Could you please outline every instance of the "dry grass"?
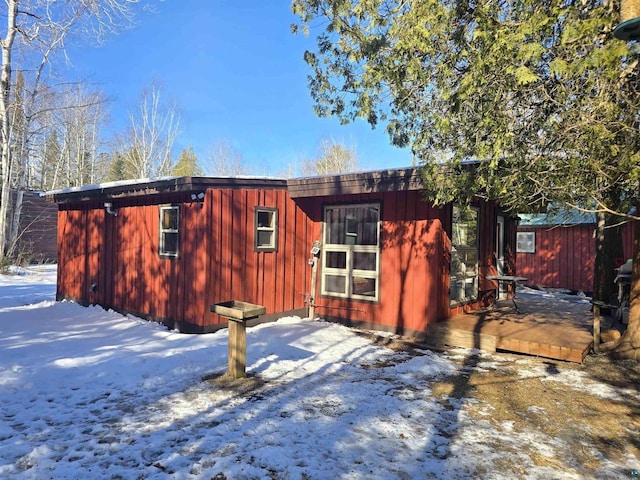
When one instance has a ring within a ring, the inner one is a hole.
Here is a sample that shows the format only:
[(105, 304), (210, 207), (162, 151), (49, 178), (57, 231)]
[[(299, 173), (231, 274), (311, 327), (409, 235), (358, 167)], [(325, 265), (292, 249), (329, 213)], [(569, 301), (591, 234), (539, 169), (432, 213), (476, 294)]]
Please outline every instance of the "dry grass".
[[(477, 371), (469, 375), (453, 376), (434, 383), (432, 390), (434, 396), (442, 401), (449, 397), (476, 399), (467, 403), (469, 412), (480, 419), (487, 420), (487, 411), (498, 432), (506, 423), (516, 432), (536, 432), (545, 435), (557, 445), (563, 445), (562, 452), (570, 453), (570, 459), (563, 456), (550, 457), (536, 450), (525, 452), (536, 466), (576, 472), (596, 478), (603, 458), (623, 464), (629, 455), (640, 459), (640, 440), (637, 433), (640, 429), (640, 367), (637, 362), (614, 362), (602, 357), (588, 357), (583, 365), (539, 360), (546, 363), (547, 374), (539, 377), (522, 377), (517, 370), (522, 367), (516, 363), (503, 362), (495, 369)], [(559, 370), (574, 369), (583, 371), (592, 379), (612, 386), (625, 388), (633, 393), (617, 400), (606, 399), (589, 392), (549, 380)], [(519, 469), (509, 465), (493, 465), (494, 470), (499, 467), (504, 474), (525, 475)], [(495, 449), (504, 448), (497, 443)]]

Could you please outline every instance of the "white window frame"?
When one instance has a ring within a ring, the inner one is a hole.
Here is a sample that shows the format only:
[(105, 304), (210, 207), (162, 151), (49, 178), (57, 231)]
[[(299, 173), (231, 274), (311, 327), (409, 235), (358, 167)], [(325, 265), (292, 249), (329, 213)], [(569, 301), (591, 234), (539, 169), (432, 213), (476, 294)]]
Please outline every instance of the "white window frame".
[[(159, 248), (158, 252), (161, 257), (175, 258), (179, 257), (180, 243), (179, 227), (180, 223), (180, 210), (178, 205), (166, 205), (160, 206), (159, 213)], [(163, 213), (167, 210), (176, 210), (176, 220), (177, 228), (163, 228)], [(175, 251), (165, 251), (165, 234), (176, 234), (177, 238), (176, 247)]]
[(536, 252), (536, 231), (525, 231), (523, 232), (517, 232), (516, 251), (518, 253), (532, 253), (532, 254)]
[[(278, 221), (278, 209), (273, 207), (256, 206), (254, 209), (254, 250), (260, 252), (276, 252), (278, 243), (277, 229)], [(271, 215), (271, 225), (267, 226), (260, 226), (258, 221), (260, 213), (267, 213)], [(259, 232), (271, 232), (271, 244), (259, 244)]]
[[(450, 282), (449, 295), (450, 307), (462, 305), (478, 300), (479, 292), (479, 270), (478, 266), (480, 251), (480, 209), (477, 207), (470, 207), (470, 211), (474, 212), (476, 225), (474, 234), (475, 238), (475, 243), (471, 245), (467, 243), (465, 230), (465, 244), (459, 244), (454, 243), (456, 236), (454, 230), (458, 224), (466, 229), (468, 225), (463, 221), (455, 222), (455, 211), (461, 208), (454, 204), (451, 214), (451, 243), (450, 248), (451, 262), (449, 266), (449, 278)], [(470, 263), (466, 257), (469, 252), (475, 253), (475, 262)], [(458, 268), (454, 268), (454, 261), (460, 264)], [(457, 259), (459, 253), (462, 258)]]
[[(324, 210), (324, 218), (326, 218), (328, 209), (353, 208), (376, 208), (378, 212), (378, 218), (375, 245), (335, 244), (328, 243), (329, 234), (327, 222), (323, 220), (323, 236), (321, 286), (321, 295), (326, 296), (374, 302), (378, 302), (380, 298), (380, 264), (381, 250), (380, 243), (381, 207), (379, 203), (325, 205)], [(375, 270), (362, 270), (354, 268), (353, 256), (358, 253), (372, 253), (376, 254), (375, 265)], [(352, 285), (354, 277), (373, 280), (375, 284), (374, 296), (354, 294)], [(345, 278), (345, 291), (341, 293), (327, 290), (326, 276), (336, 276)], [(336, 252), (346, 254), (345, 268), (327, 268), (327, 254)], [(345, 236), (350, 239), (358, 237), (352, 232), (345, 226)], [(347, 223), (350, 218), (346, 218)]]

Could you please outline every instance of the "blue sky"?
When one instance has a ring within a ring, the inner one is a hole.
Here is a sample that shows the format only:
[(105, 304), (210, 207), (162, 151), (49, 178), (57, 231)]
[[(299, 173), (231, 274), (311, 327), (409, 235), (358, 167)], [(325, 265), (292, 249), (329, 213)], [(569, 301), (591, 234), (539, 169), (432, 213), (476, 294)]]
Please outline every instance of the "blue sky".
[(202, 159), (215, 143), (221, 141), (229, 143), (242, 154), (245, 163), (251, 165), (251, 173), (273, 175), (286, 173), (288, 166), (317, 155), (319, 143), (325, 139), (332, 139), (356, 149), (361, 169), (365, 170), (411, 166), (411, 152), (391, 146), (382, 125), (374, 130), (364, 121), (342, 127), (336, 118), (320, 119), (315, 116), (307, 84), (308, 68), (302, 58), (305, 49), (314, 48), (314, 38), (291, 34), (290, 24), (296, 20), (286, 0), (269, 1), (253, 0), (168, 0), (158, 4), (155, 13), (143, 13), (137, 17), (138, 27), (111, 38), (101, 47), (85, 47), (69, 51), (74, 74), (95, 84), (111, 98), (111, 129), (120, 130), (128, 123), (128, 110), (136, 110), (142, 89), (149, 86), (154, 79), (159, 82), (163, 95), (176, 101), (181, 111), (182, 131), (176, 145), (177, 152), (190, 145)]

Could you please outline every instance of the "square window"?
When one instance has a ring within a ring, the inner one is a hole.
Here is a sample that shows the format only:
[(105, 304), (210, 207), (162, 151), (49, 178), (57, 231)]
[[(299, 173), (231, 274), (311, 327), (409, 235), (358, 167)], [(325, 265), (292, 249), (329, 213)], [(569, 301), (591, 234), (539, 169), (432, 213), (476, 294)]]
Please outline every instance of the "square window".
[(346, 252), (332, 251), (327, 251), (325, 259), (327, 268), (346, 269), (346, 260), (347, 254)]
[(257, 231), (258, 240), (258, 248), (269, 248), (273, 247), (273, 233), (275, 232), (269, 231)]
[(376, 271), (376, 266), (377, 254), (372, 252), (363, 252), (353, 251), (353, 266), (354, 270)]
[(164, 232), (163, 237), (163, 254), (168, 255), (177, 255), (178, 249), (178, 233), (168, 232)]
[(352, 277), (352, 290), (355, 295), (365, 296), (374, 298), (376, 294), (376, 279), (372, 278), (357, 276)]
[(254, 212), (255, 221), (254, 222), (255, 229), (254, 234), (254, 250), (264, 252), (273, 252), (277, 251), (277, 208), (261, 207), (255, 207)]
[(535, 253), (535, 232), (517, 232), (516, 252), (521, 253)]

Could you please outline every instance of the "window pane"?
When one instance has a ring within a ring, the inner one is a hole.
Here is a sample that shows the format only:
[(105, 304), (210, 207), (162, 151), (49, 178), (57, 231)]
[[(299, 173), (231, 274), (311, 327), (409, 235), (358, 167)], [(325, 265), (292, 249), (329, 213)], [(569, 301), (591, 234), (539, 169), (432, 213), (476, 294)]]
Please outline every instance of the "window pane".
[(257, 233), (257, 237), (258, 245), (259, 247), (272, 246), (273, 244), (273, 232), (271, 231), (259, 230)]
[(325, 291), (333, 293), (342, 293), (342, 294), (346, 293), (346, 279), (344, 276), (330, 275), (325, 275)]
[(353, 216), (347, 216), (345, 220), (345, 244), (354, 245), (358, 244), (358, 233), (360, 229), (360, 224), (359, 219)]
[(326, 254), (326, 267), (329, 268), (346, 269), (346, 252), (335, 252), (327, 251)]
[(354, 295), (360, 295), (372, 297), (375, 297), (376, 287), (376, 280), (372, 278), (367, 278), (356, 276), (354, 276), (352, 280), (352, 291)]
[(516, 252), (523, 253), (535, 253), (535, 232), (517, 232)]
[(478, 288), (477, 277), (470, 277), (465, 279), (465, 298), (476, 298), (478, 294)]
[(379, 206), (353, 206), (351, 207), (330, 207), (325, 210), (326, 235), (327, 243), (332, 244), (363, 245), (377, 245), (378, 239)]
[(273, 228), (273, 213), (275, 212), (265, 211), (258, 211), (257, 213), (257, 217), (258, 227), (262, 227)]
[(364, 210), (362, 233), (362, 237), (359, 244), (362, 245), (377, 245), (378, 241), (378, 232), (379, 212), (377, 207), (369, 207)]
[(344, 236), (344, 225), (343, 221), (344, 215), (344, 209), (340, 208), (327, 208), (325, 218), (327, 231), (326, 235), (328, 244), (342, 244)]
[(453, 210), (451, 244), (450, 287), (450, 302), (468, 302), (477, 298), (478, 288), (478, 210), (473, 208), (463, 210), (455, 206)]
[(178, 250), (178, 233), (164, 232), (162, 238), (163, 238), (162, 253), (167, 254), (177, 254)]
[(361, 270), (376, 271), (376, 262), (377, 254), (373, 252), (353, 252), (353, 268), (356, 270)]
[(457, 246), (470, 247), (477, 247), (477, 229), (478, 211), (474, 209), (460, 211), (457, 207), (453, 207), (453, 218), (452, 243)]
[(178, 229), (178, 208), (166, 208), (162, 210), (162, 229)]

